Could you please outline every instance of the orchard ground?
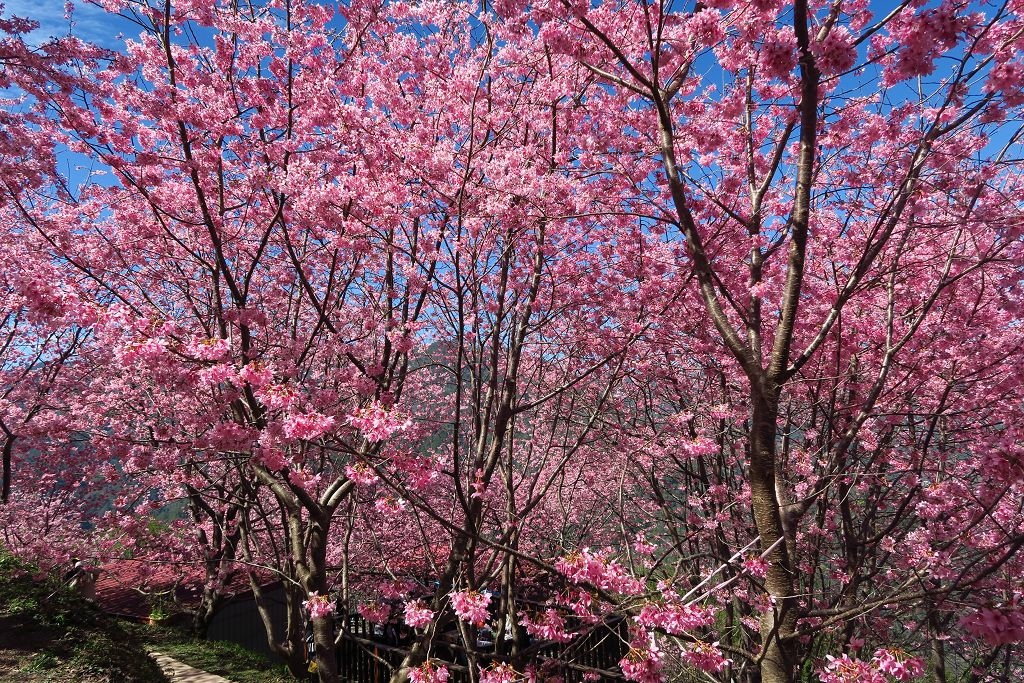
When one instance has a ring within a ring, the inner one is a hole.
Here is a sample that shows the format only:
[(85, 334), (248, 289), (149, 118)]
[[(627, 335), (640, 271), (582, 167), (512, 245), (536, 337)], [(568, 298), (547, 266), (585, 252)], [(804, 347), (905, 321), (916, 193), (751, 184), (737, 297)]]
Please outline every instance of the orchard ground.
[(104, 614), (97, 606), (66, 587), (59, 576), (40, 574), (37, 568), (17, 560), (0, 550), (0, 681), (16, 681), (20, 683), (166, 683), (168, 679), (148, 652), (161, 652), (184, 664), (238, 683), (284, 683), (295, 681), (283, 667), (271, 663), (262, 656), (231, 643), (199, 640), (174, 627), (134, 623)]

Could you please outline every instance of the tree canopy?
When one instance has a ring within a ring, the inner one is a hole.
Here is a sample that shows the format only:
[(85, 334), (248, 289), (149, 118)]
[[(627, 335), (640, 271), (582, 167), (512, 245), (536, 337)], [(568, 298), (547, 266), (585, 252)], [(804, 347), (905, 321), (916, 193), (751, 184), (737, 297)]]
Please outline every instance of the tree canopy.
[(628, 620), (627, 653), (614, 672), (578, 668), (572, 676), (789, 683), (1009, 681), (1020, 677), (1024, 619), (1024, 381), (1021, 108), (1024, 103), (1024, 9), (1019, 2), (776, 2), (517, 1), (104, 0), (94, 3), (127, 29), (116, 41), (71, 33), (40, 42), (29, 19), (0, 17), (0, 178), (0, 440), (3, 446), (3, 544), (42, 563), (132, 555), (187, 568), (206, 582), (194, 627), (202, 633), (232, 577), (248, 576), (259, 604), (267, 577), (284, 583), (289, 618), (277, 624), (264, 609), (268, 642), (297, 675), (305, 670), (304, 625), (311, 621), (320, 680), (337, 681), (338, 612), (410, 626), (415, 638), (392, 681), (447, 681), (438, 643), (457, 640), (473, 681), (551, 680), (565, 675), (536, 660), (537, 644), (579, 640), (614, 616)]

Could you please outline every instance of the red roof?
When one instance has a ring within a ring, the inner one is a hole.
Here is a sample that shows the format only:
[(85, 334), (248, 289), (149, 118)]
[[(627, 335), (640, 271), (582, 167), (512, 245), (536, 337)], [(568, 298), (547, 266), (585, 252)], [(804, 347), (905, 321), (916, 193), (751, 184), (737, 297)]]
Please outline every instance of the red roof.
[[(96, 602), (105, 611), (120, 616), (142, 620), (149, 617), (155, 605), (160, 605), (166, 614), (193, 609), (198, 605), (202, 595), (203, 580), (193, 564), (169, 564), (144, 560), (128, 559), (113, 561), (101, 567), (96, 583)], [(248, 578), (244, 571), (235, 572), (225, 591), (230, 597), (250, 590)]]

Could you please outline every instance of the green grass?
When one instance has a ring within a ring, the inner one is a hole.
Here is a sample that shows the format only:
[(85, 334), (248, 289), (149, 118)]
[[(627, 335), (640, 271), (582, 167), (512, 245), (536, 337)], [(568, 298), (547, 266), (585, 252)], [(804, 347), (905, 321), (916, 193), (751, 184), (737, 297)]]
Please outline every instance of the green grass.
[(145, 641), (150, 650), (159, 651), (193, 667), (223, 676), (236, 683), (294, 683), (295, 679), (291, 677), (286, 667), (272, 663), (264, 656), (233, 643), (222, 641), (207, 641), (194, 638), (184, 631), (176, 628), (163, 626), (140, 625), (135, 627), (137, 635)]
[(30, 683), (166, 683), (166, 678), (153, 660), (149, 658), (141, 641), (119, 621), (107, 615), (62, 584), (58, 573), (40, 574), (37, 568), (22, 562), (0, 548), (0, 679)]

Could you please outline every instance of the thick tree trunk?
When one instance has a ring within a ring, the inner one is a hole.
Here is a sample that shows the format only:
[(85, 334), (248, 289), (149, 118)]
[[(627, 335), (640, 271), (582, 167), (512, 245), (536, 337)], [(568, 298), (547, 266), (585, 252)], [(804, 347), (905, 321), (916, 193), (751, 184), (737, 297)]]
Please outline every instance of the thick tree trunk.
[[(305, 679), (308, 673), (302, 631), (304, 623), (300, 605), (302, 597), (294, 581), (293, 567), (288, 566), (284, 585), (285, 601), (287, 614), (284, 629), (283, 639), (277, 639), (279, 624), (272, 616), (268, 602), (256, 577), (250, 568), (249, 575), (250, 585), (257, 611), (264, 626), (267, 644), (271, 651), (283, 659), (291, 675), (298, 680)], [(240, 554), (244, 561), (251, 565), (252, 559), (249, 546), (247, 525), (243, 519), (243, 525), (240, 530)]]
[(336, 649), (334, 639), (334, 625), (332, 616), (312, 620), (315, 655), (320, 683), (335, 683), (339, 682)]
[(788, 638), (794, 633), (797, 613), (794, 594), (795, 570), (785, 542), (780, 505), (775, 479), (776, 440), (778, 417), (778, 389), (774, 387), (755, 387), (751, 396), (753, 406), (750, 438), (749, 471), (753, 517), (764, 548), (773, 548), (766, 557), (769, 569), (764, 583), (772, 601), (772, 609), (765, 611), (761, 618), (762, 659), (761, 664), (762, 683), (793, 683), (796, 663), (793, 641)]
[(301, 617), (297, 602), (298, 598), (297, 591), (286, 589), (286, 600), (288, 611), (288, 615), (285, 626), (284, 639), (277, 640), (277, 631), (275, 622), (269, 611), (269, 607), (260, 588), (252, 581), (254, 596), (258, 611), (265, 627), (268, 645), (272, 651), (283, 659), (291, 675), (298, 680), (307, 677), (307, 665), (302, 634)]
[(933, 608), (929, 610), (929, 624), (932, 630), (931, 645), (931, 666), (933, 673), (933, 683), (947, 683), (946, 666), (946, 655), (944, 645), (944, 639), (940, 636), (945, 630), (937, 611)]
[(192, 635), (200, 639), (205, 639), (211, 622), (222, 601), (221, 597), (215, 590), (208, 588), (204, 588), (202, 599), (193, 616), (191, 626)]
[[(306, 575), (301, 577), (303, 588), (309, 593), (315, 592), (321, 595), (327, 595), (326, 566), (326, 555), (330, 516), (321, 512), (319, 518), (310, 520), (308, 539), (308, 561), (305, 566), (307, 570)], [(339, 683), (336, 649), (334, 639), (334, 630), (333, 617), (312, 619), (312, 627), (318, 676), (320, 683)]]

